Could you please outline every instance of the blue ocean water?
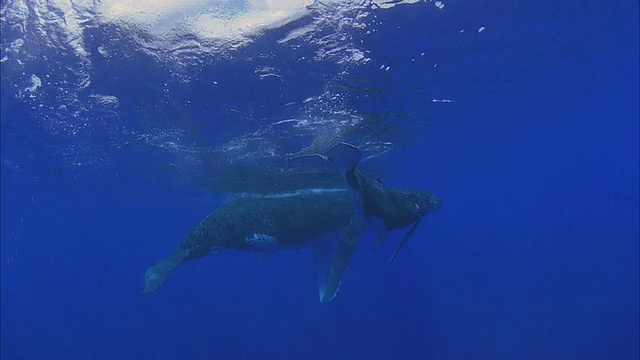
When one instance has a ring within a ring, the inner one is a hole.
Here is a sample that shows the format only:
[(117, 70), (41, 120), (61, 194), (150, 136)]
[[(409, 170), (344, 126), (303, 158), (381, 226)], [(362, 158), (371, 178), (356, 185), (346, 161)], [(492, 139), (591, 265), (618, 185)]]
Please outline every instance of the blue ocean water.
[[(348, 1), (328, 2), (264, 1), (90, 2), (2, 1), (1, 86), (1, 342), (1, 359), (637, 359), (639, 355), (639, 25), (639, 7), (636, 1), (514, 2)], [(443, 200), (443, 208), (427, 216), (393, 264), (386, 263), (404, 233), (392, 232), (383, 248), (375, 251), (367, 237), (354, 255), (337, 297), (326, 305), (318, 301), (315, 269), (309, 249), (278, 252), (266, 258), (256, 254), (225, 251), (180, 267), (154, 295), (140, 296), (147, 266), (171, 254), (200, 220), (238, 193), (264, 193), (336, 185), (336, 171), (309, 154), (323, 154), (337, 141), (351, 142), (364, 150), (363, 171), (394, 187), (412, 187), (431, 191)]]

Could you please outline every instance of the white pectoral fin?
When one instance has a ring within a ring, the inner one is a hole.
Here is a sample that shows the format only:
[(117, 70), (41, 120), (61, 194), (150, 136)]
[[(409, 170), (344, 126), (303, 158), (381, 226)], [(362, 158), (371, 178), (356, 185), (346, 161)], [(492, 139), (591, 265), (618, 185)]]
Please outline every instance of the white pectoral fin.
[(328, 279), (326, 284), (326, 288), (321, 300), (326, 303), (332, 300), (337, 293), (342, 279), (348, 268), (350, 258), (356, 249), (359, 243), (363, 228), (363, 222), (361, 216), (354, 215), (349, 225), (345, 228), (341, 234), (334, 252)]
[(320, 240), (315, 242), (312, 246), (313, 255), (317, 273), (318, 283), (318, 289), (321, 302), (326, 293), (326, 286), (328, 279), (331, 266), (332, 254), (332, 245), (330, 241), (324, 240)]

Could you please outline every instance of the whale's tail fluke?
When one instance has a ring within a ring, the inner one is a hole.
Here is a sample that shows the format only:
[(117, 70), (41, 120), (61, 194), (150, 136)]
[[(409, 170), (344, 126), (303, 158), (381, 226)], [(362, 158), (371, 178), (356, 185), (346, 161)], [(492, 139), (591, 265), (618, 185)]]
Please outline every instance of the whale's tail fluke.
[(356, 147), (350, 144), (344, 143), (338, 143), (331, 148), (329, 152), (329, 158), (340, 171), (344, 171), (353, 170), (357, 166), (360, 161), (362, 157), (362, 152)]
[(178, 250), (169, 258), (161, 260), (149, 267), (145, 273), (145, 286), (141, 293), (141, 294), (146, 295), (153, 293), (163, 284), (165, 280), (182, 262), (187, 256), (189, 252), (182, 250)]
[(344, 143), (339, 143), (330, 149), (329, 154), (329, 159), (339, 171), (346, 183), (352, 196), (361, 197), (357, 193), (361, 191), (356, 174), (356, 168), (362, 157), (362, 152), (356, 147), (350, 144)]

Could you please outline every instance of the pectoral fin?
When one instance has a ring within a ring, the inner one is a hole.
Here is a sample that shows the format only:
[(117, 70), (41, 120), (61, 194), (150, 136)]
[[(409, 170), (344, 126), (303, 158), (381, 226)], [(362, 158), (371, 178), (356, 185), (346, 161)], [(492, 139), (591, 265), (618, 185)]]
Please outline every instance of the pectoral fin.
[(425, 215), (426, 215), (427, 211), (423, 211), (422, 214), (419, 215), (418, 219), (412, 226), (408, 231), (403, 238), (401, 242), (391, 257), (388, 262), (391, 264), (399, 252), (404, 246), (407, 242), (417, 227), (421, 222)]
[(362, 218), (358, 215), (354, 215), (350, 222), (341, 234), (334, 253), (328, 280), (326, 286), (325, 291), (322, 297), (322, 301), (326, 303), (332, 300), (337, 293), (342, 279), (348, 268), (349, 261), (351, 257), (358, 245), (364, 226)]
[(314, 261), (316, 268), (318, 280), (318, 288), (320, 300), (322, 302), (326, 292), (326, 287), (331, 266), (332, 252), (332, 246), (330, 241), (322, 239), (315, 242), (312, 246)]

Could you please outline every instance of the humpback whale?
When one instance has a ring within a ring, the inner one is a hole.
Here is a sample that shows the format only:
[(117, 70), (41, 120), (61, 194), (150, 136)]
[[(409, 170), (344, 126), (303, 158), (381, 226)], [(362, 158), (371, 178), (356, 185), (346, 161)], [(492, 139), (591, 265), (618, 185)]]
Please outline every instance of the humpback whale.
[[(195, 260), (224, 249), (269, 253), (273, 251), (312, 247), (318, 273), (320, 301), (329, 302), (336, 294), (351, 257), (357, 247), (363, 231), (370, 223), (378, 232), (377, 247), (384, 240), (387, 231), (396, 230), (413, 225), (401, 243), (399, 250), (426, 214), (440, 208), (442, 202), (430, 193), (421, 190), (388, 188), (377, 180), (372, 180), (361, 173), (356, 167), (361, 157), (360, 150), (351, 145), (340, 143), (333, 147), (328, 158), (339, 170), (347, 185), (347, 189), (309, 189), (287, 193), (236, 198), (211, 213), (192, 230), (172, 255), (151, 265), (145, 272), (145, 284), (142, 294), (150, 294), (156, 291), (176, 268), (184, 262)], [(332, 254), (332, 243), (319, 239), (336, 232), (340, 235)]]

